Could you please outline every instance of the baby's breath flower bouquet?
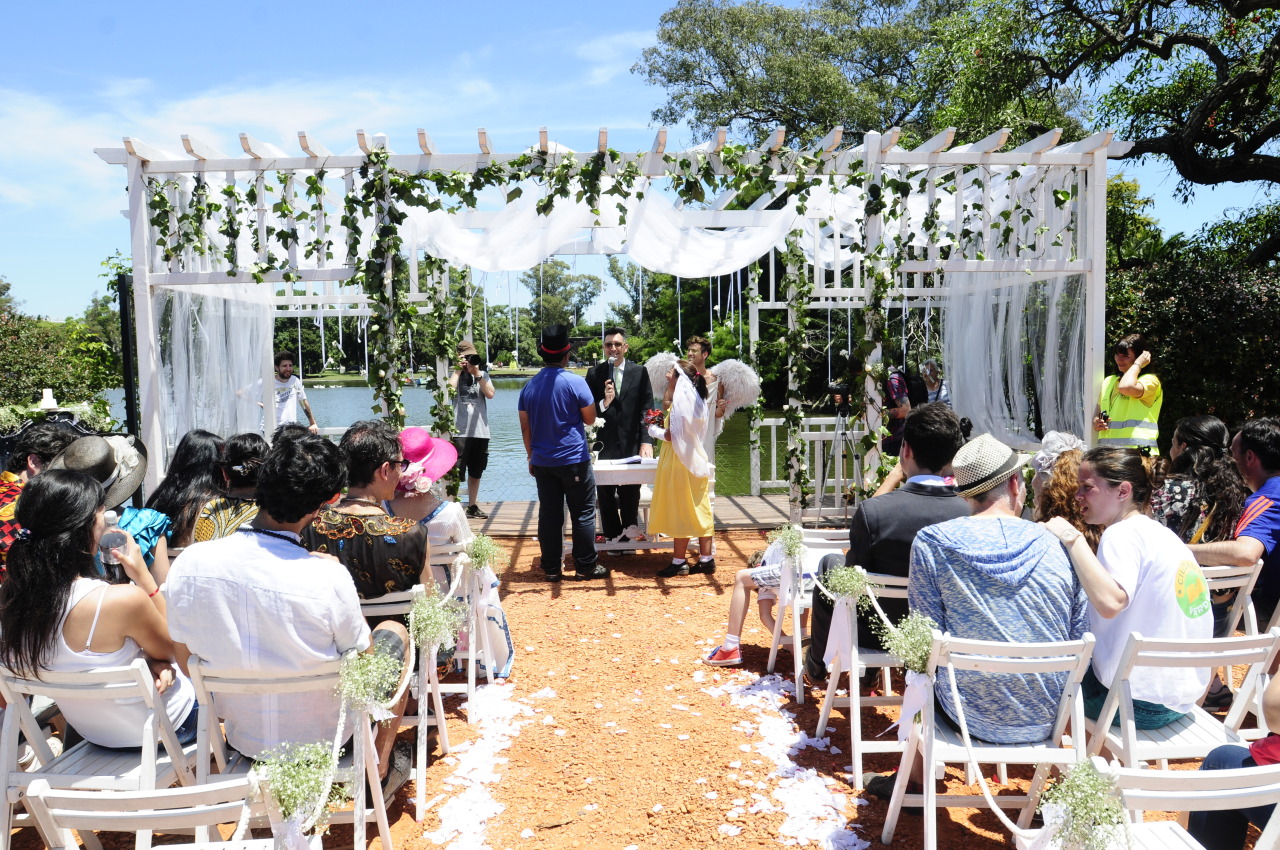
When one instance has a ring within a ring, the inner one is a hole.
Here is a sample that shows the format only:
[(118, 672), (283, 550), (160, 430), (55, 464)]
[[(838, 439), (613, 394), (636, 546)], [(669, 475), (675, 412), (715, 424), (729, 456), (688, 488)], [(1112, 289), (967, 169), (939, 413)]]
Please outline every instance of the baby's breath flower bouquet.
[(786, 524), (772, 531), (768, 536), (769, 544), (780, 543), (784, 553), (788, 558), (797, 559), (802, 557), (805, 548), (803, 540), (803, 533), (799, 526), (792, 524)]
[(415, 599), (411, 608), (409, 618), (410, 639), (423, 651), (432, 647), (453, 646), (466, 618), (466, 604), (459, 600), (444, 597), (433, 587), (427, 593)]
[(492, 569), (495, 573), (508, 564), (509, 560), (508, 553), (492, 538), (486, 535), (477, 535), (468, 543), (467, 552), (473, 569), (480, 570), (487, 568)]
[(869, 581), (866, 572), (858, 567), (840, 566), (829, 570), (822, 576), (822, 583), (829, 593), (837, 597), (850, 597), (856, 599), (860, 608), (864, 608), (870, 604), (869, 592), (874, 592), (876, 586)]
[(314, 827), (323, 831), (327, 825), (330, 810), (346, 803), (350, 798), (346, 776), (337, 776), (336, 757), (331, 743), (318, 742), (310, 744), (282, 744), (263, 753), (255, 761), (254, 770), (263, 780), (286, 824), (304, 833)]
[(872, 627), (878, 634), (886, 651), (901, 661), (906, 669), (921, 674), (926, 673), (932, 648), (933, 632), (937, 627), (937, 623), (927, 616), (912, 611), (894, 626), (881, 619), (873, 622)]
[(386, 704), (394, 694), (400, 682), (401, 670), (401, 661), (394, 657), (375, 653), (350, 653), (343, 658), (338, 688), (339, 696), (350, 706), (367, 712), (377, 720), (391, 719)]
[(1063, 850), (1113, 850), (1130, 846), (1123, 804), (1116, 792), (1114, 779), (1098, 770), (1092, 761), (1083, 761), (1073, 766), (1042, 794), (1041, 805), (1046, 830), (1051, 836), (1046, 846)]

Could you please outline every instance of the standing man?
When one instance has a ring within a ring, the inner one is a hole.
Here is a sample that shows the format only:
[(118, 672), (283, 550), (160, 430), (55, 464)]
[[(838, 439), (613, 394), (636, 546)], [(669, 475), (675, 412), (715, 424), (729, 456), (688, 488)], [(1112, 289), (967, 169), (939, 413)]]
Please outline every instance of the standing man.
[(1143, 373), (1151, 365), (1153, 354), (1145, 338), (1140, 334), (1128, 334), (1119, 340), (1113, 350), (1113, 356), (1118, 372), (1104, 379), (1094, 419), (1094, 430), (1099, 432), (1097, 444), (1101, 446), (1138, 448), (1150, 454), (1157, 454), (1158, 423), (1163, 401), (1163, 390), (1159, 378), (1150, 372)]
[(1244, 511), (1236, 527), (1233, 540), (1189, 545), (1199, 564), (1249, 566), (1261, 558), (1265, 563), (1252, 595), (1260, 624), (1269, 623), (1280, 598), (1280, 525), (1280, 419), (1268, 417), (1248, 420), (1232, 440), (1230, 450), (1246, 484), (1253, 493), (1245, 501)]
[[(647, 369), (625, 359), (629, 348), (624, 330), (618, 327), (606, 329), (604, 346), (607, 360), (589, 370), (586, 379), (596, 404), (597, 415), (604, 419), (597, 436), (603, 444), (599, 457), (606, 460), (631, 457), (638, 454), (645, 458), (653, 457), (653, 439), (642, 426), (642, 414), (652, 402), (653, 395)], [(637, 525), (641, 487), (637, 485), (598, 485), (597, 491), (604, 536), (611, 541), (627, 540), (624, 530)], [(631, 554), (631, 550), (610, 550), (611, 555)]]
[(454, 443), (458, 450), (457, 466), (460, 475), (467, 483), (469, 502), (465, 515), (472, 518), (486, 519), (488, 515), (480, 509), (477, 501), (480, 479), (488, 463), (490, 435), (487, 413), (487, 401), (495, 396), (495, 388), (489, 374), (482, 368), (483, 362), (472, 342), (464, 340), (457, 347), (459, 357), (457, 367), (449, 379), (450, 388), (455, 392), (454, 401), (455, 429)]
[(301, 378), (293, 373), (295, 356), (291, 351), (281, 351), (276, 353), (274, 359), (276, 374), (275, 384), (276, 422), (277, 426), (298, 422), (297, 405), (300, 402), (309, 422), (308, 430), (315, 435), (319, 430), (311, 408), (307, 400)]
[(610, 571), (599, 563), (594, 541), (596, 487), (583, 425), (596, 422), (596, 407), (586, 380), (566, 370), (571, 348), (568, 328), (558, 324), (544, 328), (538, 346), (545, 367), (521, 389), (517, 407), (531, 475), (536, 479), (539, 503), (538, 533), (542, 568), (549, 582), (559, 582), (562, 576), (564, 507), (567, 502), (573, 529), (573, 559), (577, 580), (608, 577)]
[(889, 370), (885, 384), (885, 394), (882, 406), (883, 414), (890, 434), (881, 440), (881, 450), (886, 454), (896, 457), (900, 455), (905, 420), (911, 409), (907, 380), (903, 370), (894, 367)]

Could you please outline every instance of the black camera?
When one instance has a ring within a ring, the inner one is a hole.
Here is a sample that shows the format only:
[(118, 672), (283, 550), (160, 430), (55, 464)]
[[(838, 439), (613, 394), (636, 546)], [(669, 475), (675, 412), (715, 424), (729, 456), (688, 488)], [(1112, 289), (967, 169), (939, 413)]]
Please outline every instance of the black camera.
[(850, 399), (850, 389), (847, 383), (831, 383), (828, 387), (828, 393), (831, 397), (837, 414), (841, 416), (849, 416), (852, 411)]
[(480, 355), (476, 354), (468, 354), (464, 356), (470, 365), (483, 368), (484, 363)]

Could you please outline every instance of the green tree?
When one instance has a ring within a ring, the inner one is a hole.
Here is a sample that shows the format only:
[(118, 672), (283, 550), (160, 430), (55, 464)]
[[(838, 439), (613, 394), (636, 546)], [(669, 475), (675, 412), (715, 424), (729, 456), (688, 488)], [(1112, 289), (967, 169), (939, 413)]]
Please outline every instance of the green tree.
[(28, 405), (40, 399), (42, 388), (51, 388), (60, 404), (70, 404), (93, 400), (104, 389), (120, 386), (120, 372), (111, 368), (107, 347), (94, 337), (85, 325), (73, 319), (63, 324), (49, 322), (12, 312), (0, 314), (0, 345), (6, 353), (4, 365), (0, 369), (0, 405)]
[[(1159, 156), (1173, 165), (1181, 178), (1180, 190), (1189, 197), (1196, 186), (1255, 181), (1280, 185), (1280, 86), (1276, 74), (1280, 51), (1280, 5), (1273, 0), (1046, 0), (975, 0), (954, 13), (941, 27), (937, 50), (931, 55), (938, 70), (956, 81), (949, 103), (986, 122), (1013, 103), (1051, 95), (1067, 84), (1089, 89), (1095, 100), (1094, 126), (1117, 128), (1119, 138), (1134, 141), (1129, 157)], [(1251, 246), (1250, 262), (1263, 262), (1280, 254), (1280, 230), (1271, 230)]]
[(19, 303), (15, 300), (11, 294), (11, 283), (2, 275), (0, 275), (0, 313), (10, 313), (14, 312), (18, 309)]
[[(91, 296), (90, 303), (79, 320), (88, 335), (104, 346), (104, 353), (108, 366), (118, 374), (122, 374), (122, 348), (120, 314), (116, 307), (117, 299), (114, 294), (105, 294), (100, 296), (95, 293)], [(68, 322), (74, 321), (68, 317)]]
[[(738, 136), (760, 143), (777, 127), (783, 127), (793, 145), (811, 144), (839, 124), (855, 142), (866, 132), (902, 127), (907, 143), (925, 140), (943, 127), (957, 123), (954, 111), (941, 120), (935, 114), (946, 106), (954, 81), (924, 59), (938, 39), (937, 24), (963, 5), (959, 0), (813, 0), (798, 8), (753, 0), (681, 0), (660, 18), (656, 46), (646, 49), (632, 70), (666, 91), (667, 102), (653, 113), (653, 120), (667, 124), (687, 122), (698, 139), (708, 138), (717, 126), (730, 126)], [(987, 110), (985, 123), (965, 120), (957, 124), (970, 135), (984, 135), (996, 121), (1027, 136), (1048, 126), (1076, 126), (1068, 113), (1075, 99), (1056, 92), (1022, 101), (1017, 109)]]
[(520, 281), (530, 293), (530, 308), (535, 326), (540, 327), (556, 323), (574, 326), (581, 317), (587, 316), (588, 309), (601, 293), (604, 284), (598, 276), (573, 272), (568, 263), (556, 258), (545, 262), (521, 275)]

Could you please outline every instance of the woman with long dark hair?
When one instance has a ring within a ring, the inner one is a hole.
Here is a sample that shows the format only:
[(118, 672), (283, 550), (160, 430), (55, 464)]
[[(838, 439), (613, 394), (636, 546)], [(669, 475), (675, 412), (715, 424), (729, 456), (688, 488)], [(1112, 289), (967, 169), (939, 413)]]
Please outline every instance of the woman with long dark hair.
[[(147, 659), (171, 721), (184, 743), (194, 739), (196, 712), (193, 685), (174, 667), (174, 646), (167, 630), (165, 601), (131, 536), (123, 547), (112, 549), (133, 584), (111, 585), (103, 580), (94, 556), (104, 529), (104, 489), (88, 474), (66, 470), (49, 470), (31, 480), (20, 499), (16, 513), (23, 529), (8, 554), (8, 578), (0, 587), (0, 663), (23, 677), (39, 678), (42, 672), (74, 672), (129, 665), (139, 657)], [(146, 709), (140, 701), (93, 701), (59, 700), (59, 706), (68, 723), (88, 741), (105, 747), (140, 747)]]
[[(656, 573), (662, 578), (694, 573), (711, 574), (716, 568), (712, 552), (713, 518), (710, 503), (711, 467), (703, 441), (713, 413), (707, 402), (709, 392), (706, 380), (688, 361), (681, 360), (667, 373), (668, 393), (672, 399), (666, 427), (650, 426), (650, 434), (664, 442), (656, 471), (649, 524), (649, 531), (673, 537), (673, 562)], [(700, 558), (696, 565), (691, 565), (686, 558), (689, 541), (694, 537), (699, 537)]]
[[(1083, 534), (1062, 517), (1051, 518), (1045, 526), (1063, 541), (1090, 603), (1090, 629), (1097, 638), (1091, 667), (1082, 684), (1085, 715), (1097, 719), (1110, 688), (1115, 687), (1120, 659), (1131, 633), (1138, 632), (1147, 637), (1208, 641), (1213, 629), (1207, 585), (1191, 551), (1174, 533), (1145, 514), (1153, 486), (1143, 457), (1137, 449), (1101, 447), (1085, 452), (1080, 467), (1078, 496), (1086, 523), (1103, 527), (1096, 555), (1085, 541)], [(1201, 698), (1210, 680), (1210, 668), (1138, 668), (1132, 671), (1127, 681), (1133, 696), (1133, 716), (1138, 729), (1159, 729), (1183, 716)]]
[(196, 429), (185, 434), (176, 447), (163, 480), (147, 500), (146, 507), (159, 511), (171, 519), (173, 526), (168, 536), (169, 551), (180, 549), (192, 543), (195, 523), (202, 509), (209, 500), (219, 495), (221, 482), (217, 465), (222, 456), (224, 444), (220, 437), (208, 431)]
[(270, 448), (265, 439), (257, 433), (241, 433), (233, 436), (226, 441), (222, 456), (215, 466), (221, 481), (221, 492), (204, 505), (195, 523), (192, 543), (222, 538), (234, 532), (241, 526), (252, 521), (257, 514), (256, 490), (258, 471)]
[(1151, 508), (1153, 518), (1172, 530), (1186, 543), (1212, 542), (1232, 539), (1249, 491), (1229, 451), (1231, 433), (1218, 417), (1202, 415), (1186, 417), (1177, 422), (1171, 443), (1169, 471), (1152, 495)]

